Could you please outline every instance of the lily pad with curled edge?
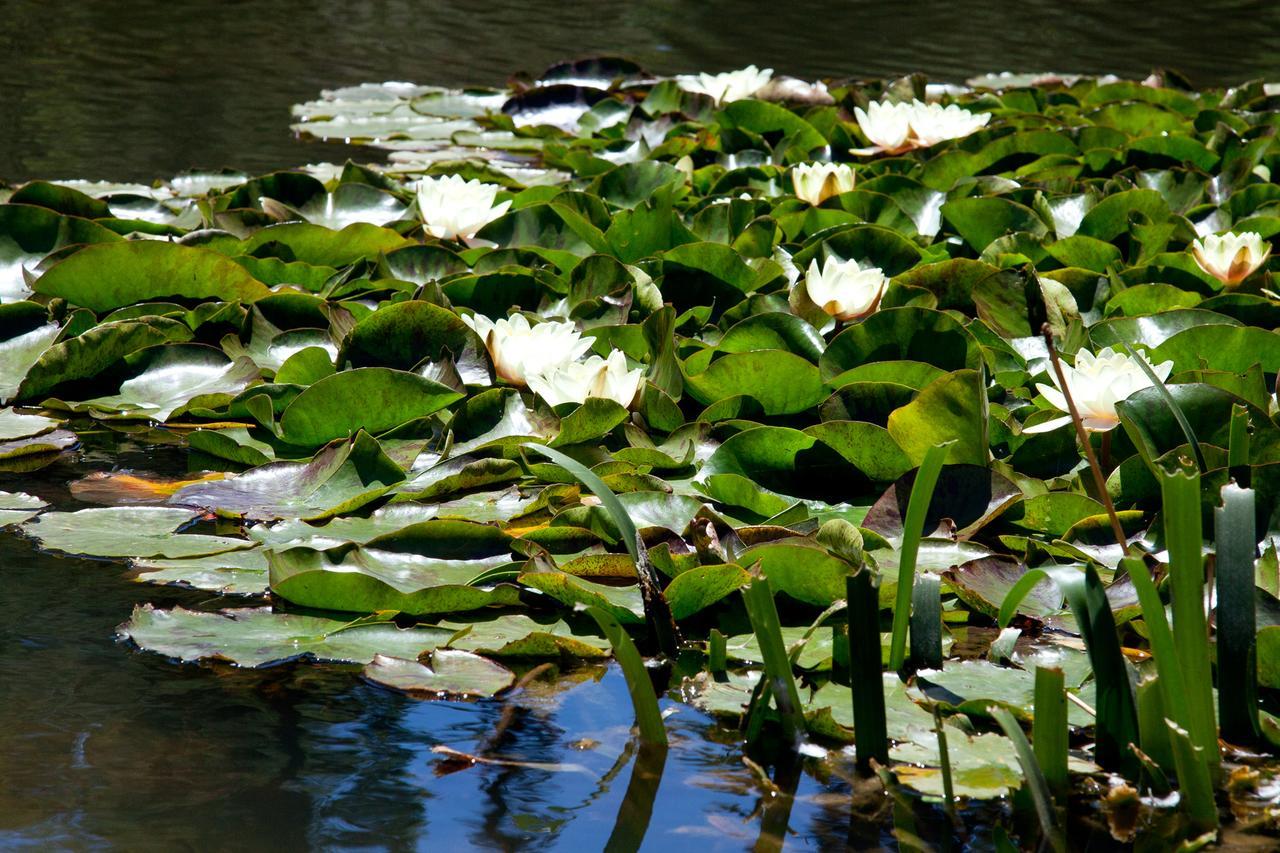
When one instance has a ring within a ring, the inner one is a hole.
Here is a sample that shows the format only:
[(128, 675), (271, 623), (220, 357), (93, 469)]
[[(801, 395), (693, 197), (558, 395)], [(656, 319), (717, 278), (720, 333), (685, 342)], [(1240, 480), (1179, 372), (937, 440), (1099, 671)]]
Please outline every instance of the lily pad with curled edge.
[(529, 571), (520, 575), (518, 579), (521, 584), (540, 591), (565, 605), (572, 607), (579, 605), (600, 607), (608, 612), (622, 624), (642, 624), (644, 620), (641, 592), (637, 586), (619, 587), (595, 583), (587, 579), (575, 577), (559, 571)]
[(11, 408), (0, 409), (0, 440), (5, 442), (37, 436), (51, 431), (58, 427), (62, 422), (58, 420), (40, 415), (22, 414)]
[(20, 492), (6, 492), (0, 491), (0, 526), (5, 526), (24, 523), (35, 517), (48, 504), (39, 498)]
[(519, 588), (504, 584), (488, 587), (470, 586), (470, 581), (485, 570), (506, 562), (506, 556), (477, 560), (434, 559), (415, 554), (400, 554), (354, 546), (345, 546), (324, 552), (303, 548), (267, 552), (271, 589), (275, 595), (300, 606), (318, 609), (364, 613), (393, 610), (416, 616), (470, 611), (490, 606), (519, 604)]
[(35, 292), (51, 297), (62, 297), (72, 304), (103, 312), (137, 303), (175, 297), (250, 302), (269, 295), (271, 291), (240, 266), (218, 252), (161, 241), (144, 240), (102, 243), (90, 246), (55, 264), (33, 284)]
[(0, 462), (4, 463), (5, 469), (11, 470), (13, 465), (22, 470), (27, 458), (46, 457), (51, 461), (56, 454), (79, 443), (78, 435), (70, 431), (60, 429), (25, 438), (0, 442)]
[(150, 347), (126, 360), (133, 364), (134, 375), (122, 382), (115, 394), (93, 398), (73, 405), (76, 410), (87, 410), (102, 416), (140, 417), (162, 422), (193, 403), (210, 407), (222, 406), (261, 377), (258, 367), (246, 357), (232, 361), (220, 351), (210, 347), (188, 344)]
[(253, 668), (300, 659), (347, 663), (370, 663), (378, 653), (410, 658), (447, 643), (452, 632), (428, 627), (401, 629), (388, 622), (348, 621), (275, 612), (270, 608), (241, 608), (212, 612), (200, 612), (178, 607), (166, 610), (147, 604), (136, 606), (130, 619), (117, 628), (118, 637), (131, 640), (141, 648), (184, 662), (207, 660), (222, 661)]
[(268, 592), (268, 567), (264, 549), (249, 548), (210, 556), (173, 559), (150, 558), (134, 561), (133, 566), (139, 571), (135, 578), (138, 582), (186, 587), (227, 595), (262, 595)]
[(468, 622), (442, 621), (437, 625), (454, 633), (447, 643), (448, 647), (496, 657), (539, 658), (557, 658), (563, 656), (586, 659), (598, 659), (610, 657), (611, 646), (605, 638), (596, 634), (578, 631), (563, 620), (549, 621), (538, 621), (524, 614), (505, 614), (486, 619)]
[(248, 537), (269, 547), (290, 546), (304, 546), (321, 550), (347, 543), (363, 544), (383, 535), (395, 532), (407, 526), (435, 518), (438, 513), (436, 507), (417, 503), (400, 503), (386, 506), (374, 511), (366, 517), (348, 516), (331, 519), (321, 525), (295, 519), (254, 526), (248, 530)]
[(424, 694), (436, 698), (483, 698), (492, 696), (511, 686), (515, 680), (515, 674), (505, 666), (481, 656), (461, 650), (438, 648), (430, 652), (430, 665), (378, 653), (364, 669), (364, 676), (375, 683), (397, 690), (416, 695)]
[[(969, 607), (994, 618), (1009, 591), (1027, 571), (1027, 566), (1016, 559), (992, 556), (968, 561), (947, 569), (943, 576), (950, 586)], [(1063, 595), (1052, 581), (1047, 579), (1034, 587), (1018, 606), (1017, 613), (1037, 617), (1055, 615), (1064, 609)]]
[(242, 539), (215, 535), (174, 533), (201, 515), (193, 510), (169, 507), (132, 506), (91, 508), (70, 512), (47, 512), (22, 525), (22, 532), (38, 541), (42, 548), (78, 555), (97, 557), (175, 558), (210, 555), (252, 547), (252, 543)]
[(672, 580), (664, 592), (675, 620), (684, 619), (720, 601), (749, 582), (750, 577), (746, 570), (735, 564), (702, 565), (682, 573)]
[(360, 430), (353, 439), (329, 445), (308, 462), (274, 462), (222, 480), (194, 484), (179, 490), (167, 502), (172, 505), (207, 509), (225, 517), (267, 520), (286, 518), (321, 519), (353, 511), (379, 497), (404, 478), (403, 472), (367, 433)]
[[(939, 476), (925, 519), (923, 533), (925, 537), (949, 535), (954, 526), (959, 534), (973, 534), (1021, 499), (1023, 493), (1013, 482), (981, 465), (953, 464), (945, 466)], [(901, 539), (904, 517), (916, 474), (913, 470), (905, 474), (884, 492), (867, 513), (862, 526), (894, 541)]]
[(0, 400), (8, 400), (14, 397), (28, 372), (54, 342), (62, 329), (56, 324), (48, 323), (10, 337), (0, 343)]

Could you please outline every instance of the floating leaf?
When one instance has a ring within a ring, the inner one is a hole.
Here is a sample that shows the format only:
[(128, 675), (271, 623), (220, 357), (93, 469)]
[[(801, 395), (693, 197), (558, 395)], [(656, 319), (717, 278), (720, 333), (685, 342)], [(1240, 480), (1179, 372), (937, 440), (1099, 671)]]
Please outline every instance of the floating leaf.
[(199, 513), (189, 509), (138, 506), (93, 508), (69, 512), (47, 512), (22, 526), (22, 531), (37, 540), (42, 547), (71, 554), (98, 557), (177, 558), (216, 554), (251, 547), (246, 540), (214, 535), (174, 532), (198, 519)]
[(355, 625), (339, 620), (274, 612), (269, 608), (247, 608), (210, 612), (199, 612), (177, 607), (166, 611), (147, 604), (136, 606), (130, 620), (118, 627), (117, 634), (142, 648), (184, 662), (207, 660), (228, 662), (245, 667), (263, 667), (301, 658), (344, 663), (369, 663), (379, 654), (415, 658), (418, 654), (445, 644), (453, 632), (436, 628), (401, 629), (387, 622)]
[(505, 666), (465, 651), (437, 648), (430, 653), (430, 666), (411, 660), (379, 654), (364, 668), (363, 676), (380, 685), (411, 694), (426, 694), (431, 697), (486, 698), (511, 686), (515, 680), (515, 674)]

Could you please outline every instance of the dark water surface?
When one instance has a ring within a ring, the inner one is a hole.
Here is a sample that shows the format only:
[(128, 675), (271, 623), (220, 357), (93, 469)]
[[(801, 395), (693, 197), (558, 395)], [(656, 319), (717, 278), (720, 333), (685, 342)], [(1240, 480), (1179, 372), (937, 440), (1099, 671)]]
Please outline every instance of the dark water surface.
[[(331, 0), (40, 3), (0, 1), (0, 179), (56, 178), (153, 179), (193, 167), (232, 166), (254, 172), (346, 156), (340, 147), (294, 141), (288, 133), (289, 107), (330, 87), (386, 78), (448, 84), (498, 84), (511, 72), (593, 52), (626, 53), (659, 72), (724, 69), (754, 62), (800, 76), (893, 74), (918, 69), (945, 80), (1001, 69), (1145, 74), (1155, 66), (1177, 67), (1199, 84), (1226, 84), (1254, 77), (1280, 79), (1280, 2), (1133, 3), (992, 0), (967, 13), (954, 3), (598, 2), (335, 2)], [(519, 701), (527, 708), (503, 744), (504, 756), (576, 769), (484, 765), (441, 777), (433, 745), (474, 749), (497, 725), (502, 704), (419, 702), (373, 687), (341, 667), (283, 666), (264, 672), (177, 665), (116, 643), (113, 632), (137, 602), (215, 607), (208, 594), (158, 590), (129, 581), (121, 564), (41, 555), (27, 542), (6, 533), (0, 536), (0, 849), (433, 849), (544, 847), (601, 849), (630, 790), (633, 810), (647, 784), (626, 744), (631, 713), (617, 669), (586, 672), (568, 690), (533, 690)], [(742, 764), (739, 747), (696, 711), (683, 706), (668, 722), (674, 734), (645, 847), (739, 849), (755, 845), (763, 823), (779, 821), (777, 805)], [(0, 475), (0, 489), (32, 492), (73, 509), (65, 483), (92, 471), (124, 467), (182, 469), (183, 459), (106, 441), (33, 475)], [(828, 848), (846, 843), (850, 806), (844, 783), (802, 776), (790, 815), (787, 846)], [(644, 827), (633, 813), (621, 831)]]
[[(626, 684), (616, 667), (581, 669), (556, 684), (536, 684), (514, 701), (522, 711), (493, 755), (551, 767), (475, 766), (443, 776), (435, 745), (473, 752), (492, 734), (505, 706), (497, 701), (470, 703), (415, 700), (363, 682), (356, 668), (299, 664), (248, 672), (227, 666), (178, 665), (115, 641), (115, 629), (138, 603), (206, 609), (244, 603), (204, 593), (143, 585), (129, 580), (122, 563), (51, 556), (12, 534), (0, 534), (0, 849), (220, 850), (549, 848), (599, 850), (620, 823), (623, 834), (645, 833), (645, 845), (735, 850), (753, 846), (762, 830), (757, 808), (772, 802), (742, 762), (740, 747), (706, 717), (684, 705), (667, 721), (673, 742), (659, 781), (651, 760), (637, 773)], [(69, 510), (83, 507), (66, 492), (67, 481), (114, 466), (182, 469), (179, 454), (99, 438), (35, 475), (0, 474), (0, 490), (24, 489)], [(800, 779), (790, 817), (790, 847), (825, 848), (844, 844), (849, 830), (849, 799), (840, 781), (821, 783), (807, 774)], [(653, 825), (622, 807), (637, 804), (646, 782), (657, 783)]]
[(0, 179), (69, 178), (149, 180), (189, 168), (230, 166), (257, 172), (344, 156), (333, 147), (293, 142), (287, 130), (289, 107), (328, 87), (392, 79), (444, 84), (500, 84), (514, 70), (538, 71), (553, 62), (595, 52), (627, 54), (659, 73), (735, 68), (753, 62), (795, 75), (887, 75), (919, 70), (947, 81), (998, 70), (1081, 72), (1144, 76), (1155, 67), (1178, 68), (1199, 85), (1226, 85), (1257, 77), (1280, 79), (1280, 3), (1269, 0), (1168, 0), (1158, 3), (1111, 0), (991, 0), (970, 4), (933, 0), (911, 2), (724, 0), (490, 0), (486, 2), (379, 0), (357, 3), (321, 0), (54, 3), (0, 0)]

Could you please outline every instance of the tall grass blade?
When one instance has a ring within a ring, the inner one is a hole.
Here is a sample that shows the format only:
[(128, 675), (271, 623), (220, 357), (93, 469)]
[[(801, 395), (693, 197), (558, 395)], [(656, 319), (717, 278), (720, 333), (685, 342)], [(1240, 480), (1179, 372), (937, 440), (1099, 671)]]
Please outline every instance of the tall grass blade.
[(1161, 686), (1158, 676), (1150, 676), (1137, 683), (1136, 692), (1141, 738), (1139, 747), (1156, 767), (1144, 766), (1157, 794), (1167, 793), (1171, 788), (1166, 774), (1175, 772), (1176, 768), (1171, 749)]
[(1083, 570), (1068, 566), (1029, 569), (1010, 589), (1000, 607), (999, 624), (1003, 627), (1011, 620), (1019, 603), (1034, 586), (1045, 578), (1051, 578), (1063, 593), (1075, 617), (1084, 640), (1097, 685), (1096, 747), (1095, 758), (1100, 765), (1115, 770), (1130, 779), (1136, 778), (1140, 769), (1140, 763), (1129, 748), (1129, 744), (1138, 742), (1139, 734), (1136, 708), (1127, 664), (1123, 656), (1113, 614), (1103, 586), (1091, 564), (1087, 564)]
[(1250, 485), (1246, 479), (1249, 473), (1250, 448), (1249, 421), (1248, 410), (1243, 404), (1233, 404), (1231, 417), (1228, 448), (1228, 467), (1234, 477), (1244, 486)]
[[(1179, 734), (1185, 737), (1195, 718), (1195, 700), (1199, 691), (1189, 686), (1176, 639), (1167, 622), (1163, 604), (1143, 562), (1139, 558), (1125, 559), (1141, 605), (1158, 674), (1159, 706), (1163, 708), (1164, 719), (1156, 720), (1154, 707), (1144, 713), (1145, 725), (1149, 729), (1144, 740), (1152, 742), (1149, 747), (1153, 756), (1168, 752), (1162, 763), (1167, 764), (1171, 756), (1184, 806), (1189, 810), (1197, 808), (1190, 800), (1198, 789), (1207, 784), (1212, 798), (1212, 780), (1216, 770), (1218, 752), (1216, 729), (1213, 733), (1213, 750), (1208, 752), (1203, 747), (1185, 748), (1178, 742)], [(1160, 734), (1168, 736), (1161, 742)], [(1212, 809), (1216, 819), (1216, 805)]]
[(775, 701), (781, 720), (784, 736), (793, 748), (798, 745), (805, 731), (803, 709), (792, 671), (791, 662), (782, 634), (774, 597), (767, 577), (757, 573), (752, 581), (740, 590), (764, 661), (766, 684)]
[(564, 468), (597, 496), (617, 527), (635, 565), (646, 618), (654, 634), (658, 647), (664, 655), (674, 658), (678, 652), (679, 633), (656, 571), (645, 550), (635, 526), (625, 508), (607, 485), (584, 465), (556, 450), (536, 443), (525, 443), (522, 447), (545, 456), (558, 465)]
[(1185, 719), (1174, 718), (1189, 734), (1193, 744), (1201, 749), (1210, 762), (1211, 774), (1216, 779), (1220, 762), (1214, 703), (1210, 648), (1204, 603), (1205, 583), (1200, 496), (1200, 476), (1198, 472), (1180, 471), (1171, 473), (1166, 471), (1160, 477), (1163, 501), (1164, 530), (1169, 562), (1173, 640), (1184, 679), (1183, 696), (1187, 706)]
[(1143, 615), (1147, 634), (1158, 676), (1163, 714), (1185, 728), (1189, 726), (1193, 716), (1184, 670), (1175, 638), (1167, 620), (1164, 605), (1144, 562), (1138, 558), (1126, 558), (1121, 561), (1121, 568), (1126, 571), (1132, 580)]
[(642, 741), (666, 746), (668, 741), (656, 694), (643, 660), (630, 637), (614, 617), (606, 611), (597, 607), (588, 607), (587, 612), (596, 622), (611, 644), (614, 656), (623, 672), (635, 712), (637, 728)]
[(948, 452), (949, 444), (933, 446), (927, 451), (914, 479), (903, 526), (903, 537), (900, 550), (896, 598), (890, 648), (889, 670), (900, 671), (905, 663), (907, 637), (914, 586), (914, 572), (925, 519), (942, 466)]
[(715, 673), (725, 672), (727, 665), (727, 637), (717, 629), (713, 628), (709, 633), (708, 648), (708, 667), (710, 672)]
[(1212, 777), (1208, 767), (1210, 762), (1202, 749), (1194, 744), (1190, 734), (1171, 720), (1166, 720), (1179, 779), (1180, 806), (1190, 819), (1194, 830), (1202, 832), (1217, 829), (1219, 819)]
[(863, 772), (871, 771), (871, 761), (888, 764), (888, 743), (879, 619), (880, 615), (878, 597), (879, 575), (865, 567), (846, 580), (849, 622), (848, 629), (850, 679), (852, 696), (857, 767)]
[(1199, 470), (1202, 474), (1209, 469), (1201, 446), (1187, 418), (1165, 384), (1154, 371), (1145, 358), (1134, 351), (1127, 342), (1121, 341), (1121, 345), (1137, 364), (1158, 392), (1173, 415), (1193, 452)]
[(929, 668), (934, 669), (942, 667), (942, 625), (941, 578), (937, 574), (926, 572), (917, 577), (913, 588), (910, 623), (910, 660), (913, 667), (919, 669)]
[(1035, 671), (1034, 708), (1032, 735), (1033, 750), (1051, 794), (1057, 803), (1064, 804), (1068, 789), (1068, 758), (1069, 734), (1064, 674), (1060, 668), (1037, 667)]
[(989, 710), (1006, 735), (1012, 741), (1030, 793), (1043, 834), (1050, 848), (1058, 853), (1066, 853), (1065, 840), (1059, 828), (1051, 794), (1045, 776), (1021, 727), (1010, 711), (1005, 708), (992, 706)]
[(1216, 622), (1219, 716), (1222, 737), (1233, 744), (1248, 745), (1255, 743), (1261, 734), (1258, 718), (1258, 694), (1256, 664), (1256, 609), (1255, 570), (1256, 536), (1255, 491), (1228, 484), (1222, 487), (1223, 506), (1215, 509), (1216, 573)]

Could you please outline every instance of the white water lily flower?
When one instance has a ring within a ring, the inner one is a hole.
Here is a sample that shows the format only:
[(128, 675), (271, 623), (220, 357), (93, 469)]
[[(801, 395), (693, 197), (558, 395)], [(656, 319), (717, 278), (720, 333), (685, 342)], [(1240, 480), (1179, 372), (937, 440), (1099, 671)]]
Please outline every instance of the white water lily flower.
[(873, 153), (879, 151), (895, 154), (918, 148), (931, 146), (943, 141), (965, 137), (986, 125), (991, 119), (990, 113), (972, 113), (955, 104), (944, 107), (935, 103), (924, 103), (914, 99), (911, 103), (870, 103), (866, 111), (855, 107), (855, 116), (864, 134), (876, 146), (871, 149), (857, 149), (854, 153)]
[(523, 315), (517, 314), (494, 322), (482, 315), (462, 316), (463, 322), (470, 326), (484, 342), (499, 378), (518, 386), (527, 386), (529, 375), (550, 371), (577, 360), (589, 350), (592, 342), (583, 338), (573, 322), (549, 321), (531, 325)]
[(568, 403), (583, 403), (589, 397), (609, 399), (624, 407), (630, 407), (639, 393), (644, 374), (644, 368), (628, 369), (625, 355), (619, 350), (613, 350), (607, 359), (594, 355), (584, 361), (566, 364), (528, 375), (528, 387), (552, 406)]
[(861, 267), (856, 260), (842, 260), (836, 257), (828, 257), (821, 268), (816, 258), (810, 262), (805, 280), (805, 288), (810, 299), (827, 314), (846, 322), (862, 318), (876, 311), (889, 280), (878, 267)]
[(855, 117), (863, 133), (878, 149), (888, 152), (899, 152), (916, 146), (908, 144), (911, 117), (913, 112), (911, 104), (903, 103), (871, 102), (865, 111), (860, 107), (855, 107)]
[(854, 190), (855, 176), (853, 169), (847, 164), (839, 163), (808, 163), (795, 166), (792, 171), (793, 186), (797, 197), (815, 207), (827, 199)]
[[(1086, 430), (1102, 432), (1111, 430), (1120, 423), (1116, 408), (1117, 403), (1153, 384), (1134, 357), (1106, 346), (1095, 355), (1083, 349), (1077, 354), (1074, 366), (1063, 364), (1062, 368), (1068, 387)], [(1071, 422), (1067, 402), (1058, 385), (1057, 374), (1051, 371), (1054, 386), (1037, 383), (1037, 389), (1054, 408), (1069, 414), (1023, 429), (1024, 433), (1038, 433), (1050, 431)], [(1171, 360), (1152, 366), (1153, 373), (1162, 381), (1166, 380), (1174, 366)], [(1137, 357), (1151, 365), (1144, 355), (1138, 352)]]
[(427, 234), (440, 239), (470, 239), (485, 225), (503, 215), (511, 205), (510, 200), (495, 204), (495, 197), (502, 187), (477, 180), (464, 180), (461, 176), (451, 175), (434, 178), (428, 177), (419, 181), (416, 186), (419, 210)]
[(740, 70), (715, 74), (701, 73), (697, 75), (681, 75), (676, 78), (677, 84), (686, 91), (710, 96), (718, 103), (726, 103), (751, 97), (770, 82), (774, 69), (758, 69), (754, 64)]
[(969, 135), (986, 125), (992, 116), (988, 113), (973, 113), (954, 104), (944, 107), (935, 103), (924, 103), (913, 101), (910, 122), (913, 136), (920, 147), (927, 147), (946, 140), (961, 138)]
[(1227, 233), (1220, 235), (1208, 235), (1193, 242), (1191, 247), (1195, 260), (1204, 271), (1218, 279), (1229, 287), (1240, 283), (1264, 263), (1271, 253), (1271, 246), (1257, 232)]

